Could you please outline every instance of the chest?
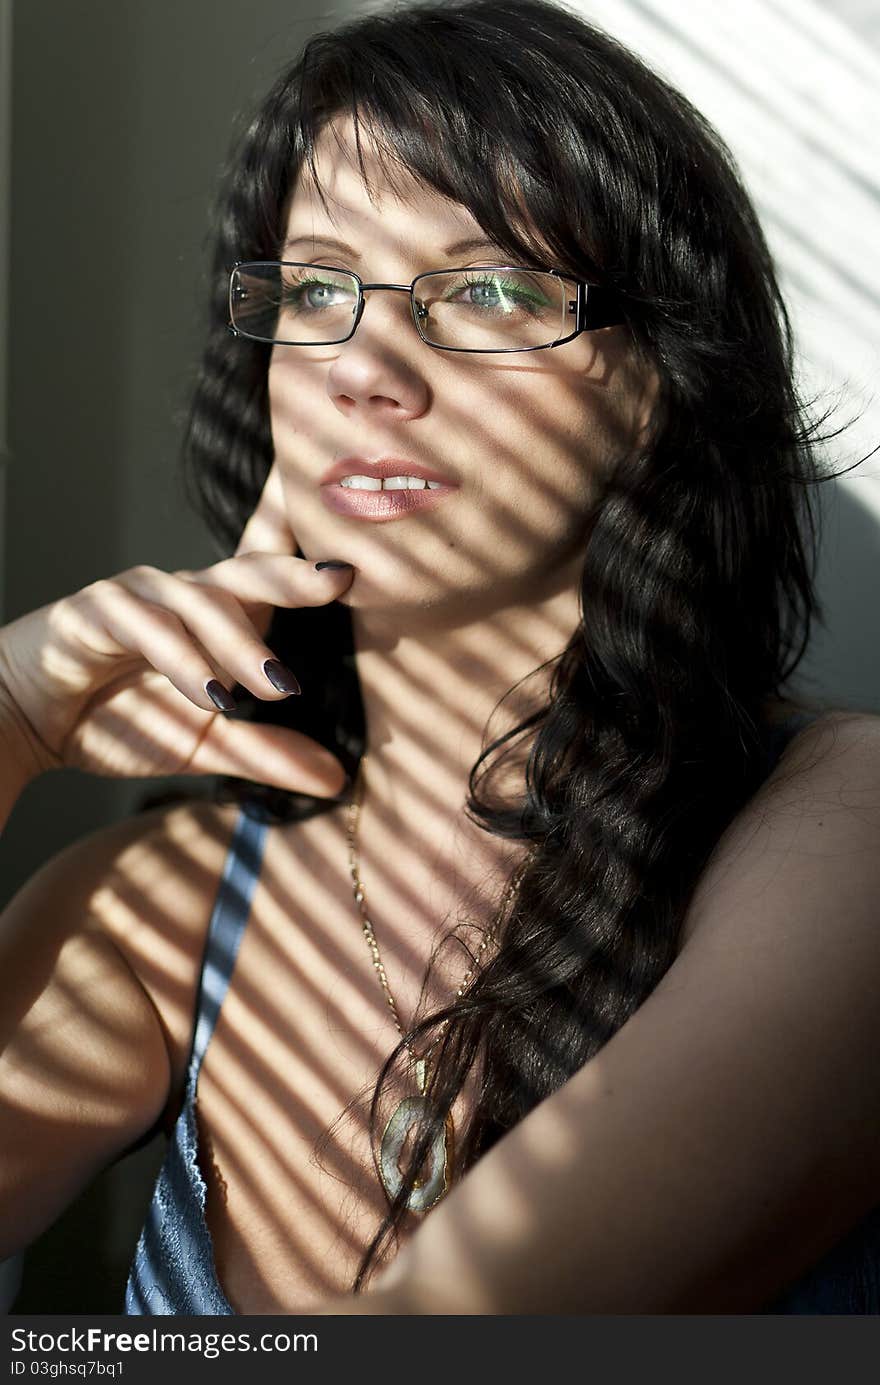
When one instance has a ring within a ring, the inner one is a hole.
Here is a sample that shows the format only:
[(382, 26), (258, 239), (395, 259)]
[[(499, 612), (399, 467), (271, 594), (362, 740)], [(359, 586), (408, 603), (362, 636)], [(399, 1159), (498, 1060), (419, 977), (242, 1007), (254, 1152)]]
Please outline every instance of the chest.
[[(271, 829), (234, 971), (200, 1074), (198, 1096), (201, 1171), (207, 1186), (207, 1213), (220, 1281), (238, 1311), (303, 1311), (327, 1295), (350, 1290), (365, 1249), (378, 1228), (387, 1206), (372, 1157), (370, 1105), (377, 1076), (399, 1038), (388, 996), (391, 992), (402, 1024), (449, 1003), (472, 961), (459, 941), (444, 945), (423, 988), (426, 965), (436, 942), (460, 923), (459, 935), (474, 952), (507, 878), (486, 873), (486, 862), (466, 864), (396, 853), (363, 877), (367, 906), (389, 990), (383, 988), (354, 897), (342, 824), (329, 818), (299, 825), (296, 837)], [(373, 1144), (377, 1144), (397, 1103), (417, 1090), (407, 1064), (400, 1063), (375, 1121)], [(470, 1108), (472, 1090), (466, 1086), (452, 1114), (459, 1130)], [(415, 1229), (421, 1219), (408, 1216), (403, 1236)]]

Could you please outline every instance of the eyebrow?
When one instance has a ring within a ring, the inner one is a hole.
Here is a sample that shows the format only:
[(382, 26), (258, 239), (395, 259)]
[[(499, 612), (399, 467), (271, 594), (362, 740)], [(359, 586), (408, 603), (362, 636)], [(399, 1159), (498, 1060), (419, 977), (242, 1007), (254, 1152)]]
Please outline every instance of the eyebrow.
[[(299, 245), (306, 245), (326, 247), (342, 253), (348, 257), (357, 260), (361, 259), (360, 253), (351, 245), (334, 237), (319, 235), (302, 235), (288, 238), (283, 242), (282, 250), (287, 250)], [(446, 257), (467, 253), (476, 250), (489, 250), (503, 257), (503, 253), (495, 243), (485, 237), (474, 237), (460, 240), (447, 245), (442, 254)]]

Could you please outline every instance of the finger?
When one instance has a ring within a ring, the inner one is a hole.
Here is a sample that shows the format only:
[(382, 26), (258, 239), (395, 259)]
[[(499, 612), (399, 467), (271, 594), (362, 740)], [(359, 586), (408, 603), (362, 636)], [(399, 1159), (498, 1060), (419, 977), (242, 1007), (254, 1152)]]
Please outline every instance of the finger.
[(297, 554), (299, 545), (289, 523), (279, 466), (273, 463), (256, 507), (246, 524), (237, 546), (235, 556), (255, 551), (289, 555)]
[[(214, 712), (218, 707), (205, 688), (213, 680), (224, 682), (223, 675), (205, 655), (175, 611), (134, 594), (117, 579), (94, 584), (84, 605), (85, 613), (98, 621), (117, 646), (144, 659), (155, 670), (164, 675), (177, 690), (201, 709)], [(231, 685), (226, 684), (227, 690), (231, 693)]]
[(218, 587), (231, 593), (245, 608), (265, 606), (296, 607), (325, 605), (339, 596), (350, 586), (354, 576), (354, 568), (326, 568), (318, 572), (314, 565), (305, 560), (269, 552), (252, 552), (218, 562), (187, 579), (205, 586)]
[(299, 690), (295, 674), (280, 687), (270, 679), (264, 667), (267, 662), (278, 663), (274, 653), (258, 634), (236, 597), (220, 587), (210, 588), (149, 566), (129, 570), (116, 579), (142, 599), (173, 612), (208, 655), (211, 663), (216, 659), (220, 665), (234, 675), (234, 679), (256, 696), (266, 700), (277, 700)]
[(274, 725), (258, 725), (216, 716), (199, 743), (190, 762), (192, 771), (201, 774), (220, 774), (249, 779), (295, 792), (323, 797), (336, 797), (346, 785), (345, 769), (332, 753), (301, 733)]

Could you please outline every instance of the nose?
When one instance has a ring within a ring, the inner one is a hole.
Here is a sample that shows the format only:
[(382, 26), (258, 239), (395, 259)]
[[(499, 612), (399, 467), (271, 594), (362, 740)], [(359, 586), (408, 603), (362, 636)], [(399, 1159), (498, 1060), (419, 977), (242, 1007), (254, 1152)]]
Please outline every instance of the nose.
[(430, 404), (430, 390), (421, 363), (430, 353), (418, 336), (412, 317), (409, 298), (405, 293), (369, 290), (365, 293), (363, 313), (354, 336), (341, 345), (327, 375), (327, 390), (336, 408), (345, 415), (365, 411), (378, 420), (403, 421), (421, 416)]

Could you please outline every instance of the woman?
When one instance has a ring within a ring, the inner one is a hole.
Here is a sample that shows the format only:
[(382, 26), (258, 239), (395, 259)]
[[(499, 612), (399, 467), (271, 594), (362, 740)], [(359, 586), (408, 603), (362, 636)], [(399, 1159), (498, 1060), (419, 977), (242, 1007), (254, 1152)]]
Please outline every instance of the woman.
[(814, 618), (812, 484), (822, 476), (792, 383), (789, 330), (763, 237), (723, 145), (686, 102), (611, 40), (543, 0), (491, 0), (369, 17), (314, 41), (268, 96), (233, 167), (218, 223), (212, 326), (187, 442), (194, 496), (231, 557), (199, 572), (134, 568), (11, 623), (0, 644), (9, 806), (30, 777), (65, 763), (109, 775), (222, 774), (216, 796), (149, 811), (84, 839), (51, 861), (10, 904), (3, 921), (3, 1013), (9, 1020), (0, 1257), (28, 1243), (95, 1171), (161, 1123), (171, 1140), (129, 1282), (128, 1312), (528, 1313), (878, 1311), (878, 936), (880, 731), (874, 715), (797, 709), (784, 694)]

